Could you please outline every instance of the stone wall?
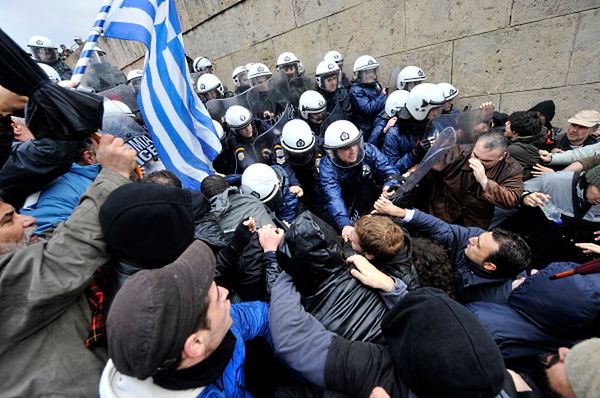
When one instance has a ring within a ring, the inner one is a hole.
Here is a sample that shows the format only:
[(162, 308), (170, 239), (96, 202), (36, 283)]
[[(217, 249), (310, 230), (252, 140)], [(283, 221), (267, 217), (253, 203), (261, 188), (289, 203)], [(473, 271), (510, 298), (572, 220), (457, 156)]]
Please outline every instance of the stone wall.
[[(484, 100), (492, 100), (504, 112), (526, 109), (542, 100), (553, 99), (558, 107), (553, 124), (566, 128), (566, 120), (577, 111), (586, 108), (600, 108), (600, 0), (480, 0), (476, 2), (464, 0), (400, 0), (395, 2), (380, 0), (245, 0), (175, 0), (183, 28), (186, 51), (192, 57), (203, 55), (214, 61), (217, 74), (225, 84), (232, 87), (231, 72), (236, 66), (250, 62), (262, 62), (274, 69), (277, 56), (284, 51), (293, 51), (302, 61), (309, 75), (327, 50), (336, 49), (344, 55), (346, 60), (345, 70), (350, 76), (352, 63), (359, 55), (369, 54), (377, 58), (381, 65), (380, 79), (386, 84), (391, 71), (395, 66), (418, 65), (424, 69), (430, 82), (449, 81), (461, 91), (458, 104), (476, 106)], [(117, 64), (126, 71), (143, 66), (144, 48), (138, 44), (110, 39), (99, 44), (116, 58)]]

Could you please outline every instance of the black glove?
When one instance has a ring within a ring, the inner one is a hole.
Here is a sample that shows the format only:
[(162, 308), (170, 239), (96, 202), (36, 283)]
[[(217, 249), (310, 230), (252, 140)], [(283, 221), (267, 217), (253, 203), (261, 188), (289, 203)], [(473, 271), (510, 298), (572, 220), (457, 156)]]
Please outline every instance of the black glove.
[(426, 154), (431, 147), (431, 143), (429, 139), (426, 139), (419, 141), (414, 149), (413, 149), (412, 153), (414, 157), (416, 162), (420, 162)]
[(248, 245), (253, 234), (249, 230), (249, 228), (243, 224), (250, 218), (248, 217), (238, 224), (233, 234), (231, 245), (236, 249), (241, 250)]

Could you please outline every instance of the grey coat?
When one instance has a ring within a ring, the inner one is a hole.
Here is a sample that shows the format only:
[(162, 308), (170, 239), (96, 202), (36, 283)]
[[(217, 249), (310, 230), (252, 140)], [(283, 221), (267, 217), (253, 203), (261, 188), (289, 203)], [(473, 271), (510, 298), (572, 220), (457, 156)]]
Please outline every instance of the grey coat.
[(106, 263), (109, 259), (98, 217), (99, 207), (114, 189), (129, 182), (125, 177), (105, 168), (82, 197), (78, 206), (68, 220), (56, 229), (50, 240), (31, 245), (0, 257), (0, 367), (0, 390), (5, 397), (30, 397), (47, 396), (92, 397), (97, 396), (99, 379), (107, 357), (105, 349), (88, 350), (84, 345), (91, 319), (91, 313), (84, 291), (92, 279), (97, 268)]

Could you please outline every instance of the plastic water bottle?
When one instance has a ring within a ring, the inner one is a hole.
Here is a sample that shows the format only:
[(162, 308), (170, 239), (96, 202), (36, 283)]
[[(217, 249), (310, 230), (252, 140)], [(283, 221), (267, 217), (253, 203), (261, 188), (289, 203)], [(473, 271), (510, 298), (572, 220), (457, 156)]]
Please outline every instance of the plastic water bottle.
[(552, 202), (548, 201), (543, 205), (540, 208), (548, 219), (555, 222), (557, 224), (561, 224), (562, 222), (561, 216), (561, 212)]

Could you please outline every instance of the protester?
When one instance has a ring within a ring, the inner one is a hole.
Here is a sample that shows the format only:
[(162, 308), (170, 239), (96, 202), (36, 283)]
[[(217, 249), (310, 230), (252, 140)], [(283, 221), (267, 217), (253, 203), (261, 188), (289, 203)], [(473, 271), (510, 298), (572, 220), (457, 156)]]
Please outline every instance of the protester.
[(450, 252), (450, 260), (454, 263), (457, 282), (458, 298), (460, 302), (468, 302), (481, 300), (502, 303), (506, 302), (512, 286), (512, 280), (521, 272), (525, 270), (530, 260), (530, 250), (524, 240), (518, 235), (499, 229), (488, 231), (475, 227), (465, 227), (446, 223), (435, 217), (418, 210), (400, 208), (392, 204), (388, 199), (381, 197), (375, 203), (374, 207), (377, 212), (400, 218), (409, 228), (426, 234)]
[(523, 166), (524, 172), (523, 180), (527, 180), (533, 177), (532, 172), (534, 165), (539, 162), (539, 151), (546, 145), (547, 135), (545, 126), (540, 126), (540, 121), (537, 115), (532, 112), (515, 112), (509, 116), (505, 126), (504, 136), (510, 141), (506, 151)]
[(600, 124), (600, 112), (593, 110), (582, 110), (569, 119), (568, 118), (569, 127), (566, 133), (561, 136), (557, 137), (557, 141), (552, 150), (552, 152), (560, 152), (583, 147), (597, 143), (598, 141), (591, 133), (598, 124)]
[(0, 366), (3, 376), (0, 384), (3, 394), (11, 396), (37, 396), (50, 394), (80, 396), (96, 396), (99, 377), (107, 357), (104, 347), (93, 348), (93, 342), (103, 331), (97, 328), (98, 314), (93, 313), (94, 306), (93, 281), (96, 270), (110, 260), (98, 218), (98, 209), (114, 189), (129, 182), (129, 175), (135, 165), (135, 152), (120, 140), (108, 135), (102, 135), (96, 156), (103, 169), (81, 200), (69, 220), (58, 228), (48, 241), (28, 245), (23, 241), (17, 242), (12, 252), (1, 256), (0, 296), (3, 303), (0, 313), (5, 322), (0, 330)]
[(487, 133), (479, 136), (475, 144), (457, 145), (447, 152), (437, 164), (433, 166), (430, 178), (430, 186), (427, 191), (427, 208), (429, 213), (449, 223), (486, 228), (490, 226), (495, 206), (509, 209), (517, 206), (523, 189), (523, 167), (507, 153), (506, 145), (504, 137), (497, 133)]

